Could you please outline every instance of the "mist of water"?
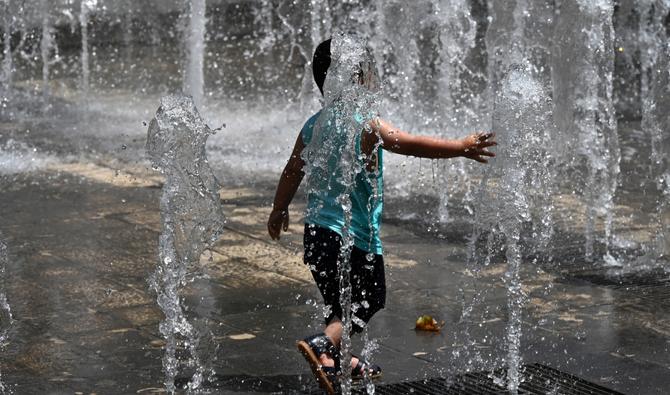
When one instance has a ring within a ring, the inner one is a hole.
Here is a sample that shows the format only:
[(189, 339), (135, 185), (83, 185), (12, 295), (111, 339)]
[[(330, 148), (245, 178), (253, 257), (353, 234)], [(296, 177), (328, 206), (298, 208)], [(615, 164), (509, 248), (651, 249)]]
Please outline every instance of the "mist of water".
[(179, 370), (180, 363), (176, 355), (179, 342), (184, 345), (191, 359), (186, 364), (196, 369), (189, 384), (190, 389), (197, 389), (206, 377), (212, 374), (211, 367), (199, 349), (201, 336), (208, 335), (199, 332), (186, 316), (180, 291), (200, 270), (200, 257), (206, 247), (215, 241), (222, 232), (225, 221), (218, 193), (219, 185), (208, 163), (205, 149), (206, 141), (213, 132), (203, 121), (190, 97), (168, 96), (161, 99), (161, 105), (149, 126), (146, 149), (153, 164), (165, 177), (160, 203), (161, 221), (161, 234), (159, 240), (159, 263), (150, 280), (151, 287), (158, 294), (158, 304), (166, 316), (159, 328), (166, 341), (163, 363), (166, 389), (173, 394), (175, 390), (174, 380)]

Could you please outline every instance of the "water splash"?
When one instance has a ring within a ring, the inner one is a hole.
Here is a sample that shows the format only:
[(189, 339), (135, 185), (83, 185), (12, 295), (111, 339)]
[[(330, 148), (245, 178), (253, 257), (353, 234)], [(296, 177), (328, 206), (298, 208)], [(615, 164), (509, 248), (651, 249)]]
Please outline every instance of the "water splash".
[[(376, 109), (378, 81), (374, 59), (366, 47), (364, 41), (351, 35), (335, 34), (331, 44), (331, 65), (324, 84), (325, 105), (315, 124), (312, 139), (303, 152), (307, 190), (312, 199), (323, 199), (320, 195), (335, 193), (343, 214), (344, 220), (338, 270), (340, 293), (344, 328), (340, 347), (342, 368), (341, 387), (343, 394), (351, 394), (351, 343), (350, 334), (352, 326), (351, 285), (350, 273), (351, 269), (350, 255), (354, 242), (354, 237), (350, 230), (352, 218), (352, 205), (351, 194), (359, 176), (364, 170), (364, 155), (359, 149), (361, 137), (369, 122), (377, 113)], [(376, 178), (363, 177), (372, 185), (376, 184)], [(325, 180), (331, 192), (322, 190)]]
[[(370, 339), (369, 334), (369, 328), (365, 325), (363, 333), (363, 341), (364, 345), (363, 349), (361, 353), (361, 357), (365, 360), (371, 363), (373, 362), (373, 354), (378, 351), (379, 347), (378, 341), (374, 339)], [(376, 391), (372, 378), (366, 374), (364, 377), (364, 382), (366, 390), (367, 395), (374, 395)]]
[(206, 247), (215, 241), (222, 232), (225, 221), (218, 193), (219, 185), (208, 163), (205, 149), (206, 141), (213, 132), (202, 120), (191, 98), (180, 96), (168, 96), (161, 99), (161, 105), (149, 126), (146, 148), (154, 166), (166, 176), (160, 203), (161, 219), (161, 234), (159, 240), (159, 263), (150, 280), (151, 287), (158, 294), (158, 303), (166, 318), (160, 323), (160, 331), (166, 339), (165, 354), (162, 362), (166, 376), (165, 383), (168, 392), (175, 393), (174, 379), (180, 367), (176, 355), (179, 338), (183, 340), (191, 359), (188, 364), (196, 368), (189, 385), (190, 389), (198, 388), (205, 376), (212, 373), (207, 361), (203, 360), (199, 348), (201, 334), (186, 317), (179, 290), (186, 285), (191, 273), (199, 273), (200, 256)]

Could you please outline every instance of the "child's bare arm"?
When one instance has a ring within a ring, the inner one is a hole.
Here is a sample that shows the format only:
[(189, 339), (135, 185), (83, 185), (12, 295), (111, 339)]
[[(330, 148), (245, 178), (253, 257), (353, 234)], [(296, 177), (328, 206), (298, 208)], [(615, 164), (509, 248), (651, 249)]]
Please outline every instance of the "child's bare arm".
[(287, 231), (289, 223), (289, 213), (288, 208), (304, 176), (303, 168), (304, 162), (301, 157), (302, 150), (304, 149), (304, 145), (301, 134), (299, 134), (294, 147), (292, 154), (281, 175), (274, 198), (273, 209), (270, 215), (267, 226), (270, 235), (272, 239), (279, 239), (281, 230)]
[(490, 133), (479, 133), (473, 134), (458, 140), (453, 140), (424, 136), (413, 135), (397, 128), (382, 119), (377, 118), (370, 123), (373, 132), (377, 135), (381, 137), (383, 148), (392, 152), (405, 155), (428, 158), (449, 158), (461, 156), (475, 160), (482, 163), (487, 163), (486, 157), (495, 157), (494, 153), (485, 148), (497, 145), (494, 139), (494, 134)]

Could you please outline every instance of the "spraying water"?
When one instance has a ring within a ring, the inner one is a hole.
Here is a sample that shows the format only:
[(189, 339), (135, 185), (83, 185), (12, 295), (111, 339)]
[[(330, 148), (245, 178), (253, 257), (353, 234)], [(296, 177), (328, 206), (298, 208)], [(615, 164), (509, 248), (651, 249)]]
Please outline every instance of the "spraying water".
[(42, 88), (43, 100), (47, 98), (49, 94), (49, 81), (50, 67), (54, 61), (51, 56), (52, 48), (54, 48), (53, 37), (53, 28), (50, 13), (50, 5), (48, 0), (42, 0), (40, 6), (40, 10), (42, 22), (42, 29), (40, 45), (40, 51), (42, 63)]
[[(439, 48), (438, 71), (438, 90), (437, 94), (439, 106), (437, 111), (435, 123), (443, 129), (447, 129), (456, 125), (462, 125), (472, 121), (476, 115), (466, 109), (480, 107), (475, 103), (477, 95), (469, 91), (465, 85), (463, 75), (468, 75), (468, 79), (477, 79), (477, 73), (468, 66), (465, 61), (475, 46), (477, 23), (472, 16), (468, 2), (463, 0), (433, 0), (434, 13), (439, 33), (435, 37), (434, 47)], [(467, 182), (468, 177), (464, 177), (465, 171), (463, 162), (448, 163), (450, 170), (436, 180), (437, 189), (443, 193), (438, 193), (440, 201), (438, 209), (439, 222), (446, 223), (450, 220), (448, 207), (449, 203), (449, 189), (450, 185), (447, 174), (453, 175), (452, 185), (462, 185)]]
[(551, 191), (541, 189), (543, 185), (547, 185), (547, 148), (550, 142), (549, 133), (551, 126), (548, 118), (550, 103), (542, 85), (526, 69), (513, 69), (504, 80), (501, 90), (497, 96), (494, 114), (494, 130), (505, 137), (505, 146), (497, 162), (501, 172), (499, 206), (495, 227), (505, 241), (507, 268), (505, 279), (508, 291), (507, 360), (507, 387), (510, 392), (516, 394), (521, 380), (519, 368), (521, 360), (521, 317), (526, 298), (522, 290), (520, 271), (522, 259), (522, 250), (521, 232), (524, 225), (530, 223), (536, 228), (542, 228), (543, 221), (533, 222), (533, 212), (544, 209), (543, 200), (534, 200), (535, 196), (547, 196)]
[(190, 3), (189, 25), (186, 33), (186, 41), (187, 63), (184, 72), (184, 78), (183, 91), (187, 94), (192, 96), (196, 106), (201, 107), (204, 94), (204, 59), (205, 43), (206, 21), (206, 0), (192, 0)]
[[(307, 188), (308, 194), (316, 196), (328, 192), (322, 190), (324, 180), (328, 181), (328, 188), (338, 193), (337, 201), (341, 207), (344, 219), (342, 242), (338, 262), (338, 273), (340, 281), (340, 303), (342, 307), (343, 333), (340, 347), (342, 372), (341, 387), (343, 394), (351, 394), (351, 337), (352, 321), (357, 319), (352, 310), (351, 264), (350, 259), (351, 251), (354, 244), (354, 237), (351, 231), (352, 211), (351, 193), (358, 182), (365, 182), (377, 189), (376, 174), (365, 171), (360, 147), (361, 135), (367, 127), (368, 122), (377, 114), (375, 90), (378, 82), (373, 58), (366, 48), (363, 41), (355, 37), (337, 33), (332, 39), (331, 48), (332, 61), (324, 85), (325, 105), (315, 124), (312, 139), (303, 152)], [(379, 199), (381, 195), (376, 193), (373, 199)]]
[[(525, 33), (530, 8), (524, 0), (518, 0), (513, 8), (501, 3), (490, 4), (489, 12), (492, 16), (486, 38), (489, 55), (489, 90), (491, 95), (492, 121), (491, 130), (497, 134), (501, 145), (496, 158), (486, 172), (474, 202), (476, 224), (469, 246), (469, 259), (471, 271), (475, 274), (481, 269), (502, 258), (507, 264), (504, 280), (507, 290), (508, 317), (505, 336), (507, 376), (506, 387), (510, 393), (516, 394), (522, 379), (520, 368), (521, 364), (522, 311), (527, 298), (522, 289), (521, 266), (525, 257), (522, 250), (530, 245), (532, 250), (541, 254), (546, 248), (552, 234), (551, 199), (554, 193), (554, 176), (550, 160), (551, 134), (554, 128), (550, 120), (551, 102), (546, 91), (547, 77), (536, 63), (536, 58), (545, 52), (537, 37), (529, 36)], [(468, 368), (489, 363), (478, 351), (469, 350), (475, 344), (466, 326), (463, 336), (463, 345), (454, 355), (467, 357)], [(475, 291), (471, 300), (464, 304), (463, 321), (468, 325), (476, 304), (482, 301), (486, 290)], [(532, 237), (528, 237), (528, 228)]]
[(201, 335), (187, 318), (182, 303), (179, 290), (189, 282), (189, 273), (200, 273), (198, 267), (201, 255), (205, 248), (216, 240), (222, 232), (225, 221), (218, 193), (219, 185), (208, 163), (205, 149), (206, 141), (213, 132), (202, 120), (191, 98), (179, 96), (168, 96), (161, 99), (161, 105), (149, 126), (146, 149), (153, 163), (166, 177), (160, 204), (162, 230), (159, 241), (159, 265), (150, 280), (151, 287), (158, 295), (158, 303), (166, 318), (160, 323), (160, 331), (166, 339), (165, 354), (163, 360), (166, 387), (169, 393), (175, 393), (174, 381), (179, 368), (179, 362), (176, 357), (178, 342), (181, 338), (191, 358), (188, 364), (196, 369), (189, 385), (190, 390), (198, 388), (207, 374), (211, 374), (198, 349)]
[(11, 11), (11, 5), (10, 0), (4, 0), (2, 6), (3, 23), (4, 27), (3, 36), (3, 40), (4, 44), (3, 49), (3, 57), (2, 74), (3, 100), (7, 100), (10, 94), (13, 70), (13, 61), (11, 45), (11, 40), (13, 23), (13, 19)]
[(81, 65), (82, 69), (81, 80), (81, 89), (84, 97), (88, 96), (90, 77), (88, 32), (89, 16), (92, 11), (94, 11), (97, 5), (97, 0), (83, 0), (81, 4), (79, 19), (81, 30)]
[(554, 106), (554, 118), (558, 128), (558, 140), (565, 142), (558, 152), (575, 166), (582, 166), (586, 168), (581, 174), (582, 192), (585, 198), (586, 209), (585, 240), (585, 256), (588, 261), (594, 260), (595, 227), (597, 218), (603, 218), (605, 257), (606, 262), (615, 260), (609, 254), (608, 248), (612, 238), (613, 199), (617, 188), (620, 154), (614, 106), (612, 102), (612, 78), (614, 54), (612, 21), (613, 5), (611, 0), (588, 1), (584, 0), (570, 0), (560, 3), (560, 15), (555, 26), (555, 43), (552, 62), (552, 70)]
[(649, 135), (651, 143), (651, 174), (660, 193), (656, 201), (656, 215), (658, 231), (652, 247), (653, 251), (653, 258), (667, 260), (670, 255), (670, 221), (664, 219), (670, 207), (670, 142), (670, 113), (668, 109), (670, 105), (670, 43), (666, 30), (665, 21), (670, 13), (670, 0), (646, 0), (640, 3), (640, 48), (642, 113), (642, 127)]

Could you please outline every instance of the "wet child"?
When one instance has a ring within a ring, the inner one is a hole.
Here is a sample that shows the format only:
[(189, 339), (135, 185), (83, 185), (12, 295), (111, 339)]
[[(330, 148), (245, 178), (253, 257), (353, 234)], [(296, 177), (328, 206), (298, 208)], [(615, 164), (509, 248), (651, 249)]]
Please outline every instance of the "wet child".
[[(304, 262), (308, 265), (328, 311), (323, 332), (298, 341), (298, 347), (308, 362), (321, 387), (331, 394), (335, 391), (335, 384), (340, 373), (340, 347), (343, 331), (343, 308), (340, 304), (340, 281), (338, 266), (341, 262), (340, 251), (349, 251), (351, 295), (351, 327), (353, 333), (361, 332), (375, 313), (384, 307), (386, 294), (382, 245), (379, 234), (383, 201), (383, 150), (398, 154), (426, 158), (445, 158), (464, 157), (487, 164), (487, 158), (496, 156), (486, 148), (497, 145), (491, 133), (478, 133), (456, 140), (419, 136), (400, 130), (378, 116), (372, 116), (364, 123), (355, 146), (356, 153), (350, 157), (361, 162), (349, 189), (344, 189), (333, 181), (338, 170), (331, 164), (337, 162), (349, 145), (344, 145), (344, 140), (331, 139), (330, 143), (340, 141), (340, 146), (319, 151), (333, 157), (323, 160), (325, 171), (311, 174), (304, 233)], [(307, 152), (311, 149), (310, 144), (322, 144), (324, 140), (314, 138), (316, 129), (321, 134), (336, 133), (337, 120), (323, 121), (327, 109), (323, 109), (307, 120), (297, 138), (291, 155), (279, 181), (267, 226), (271, 239), (279, 239), (282, 230), (288, 230), (289, 218), (289, 205), (305, 175)], [(323, 96), (327, 76), (331, 70), (331, 39), (318, 44), (313, 59), (313, 73), (315, 81)], [(351, 361), (351, 377), (355, 380), (367, 376), (373, 378), (381, 376), (381, 369), (354, 355)], [(351, 82), (365, 86), (372, 76), (366, 74), (377, 70), (363, 70), (362, 63)], [(344, 190), (349, 193), (350, 217), (346, 222), (341, 196)], [(351, 249), (341, 248), (345, 233), (354, 239)]]

